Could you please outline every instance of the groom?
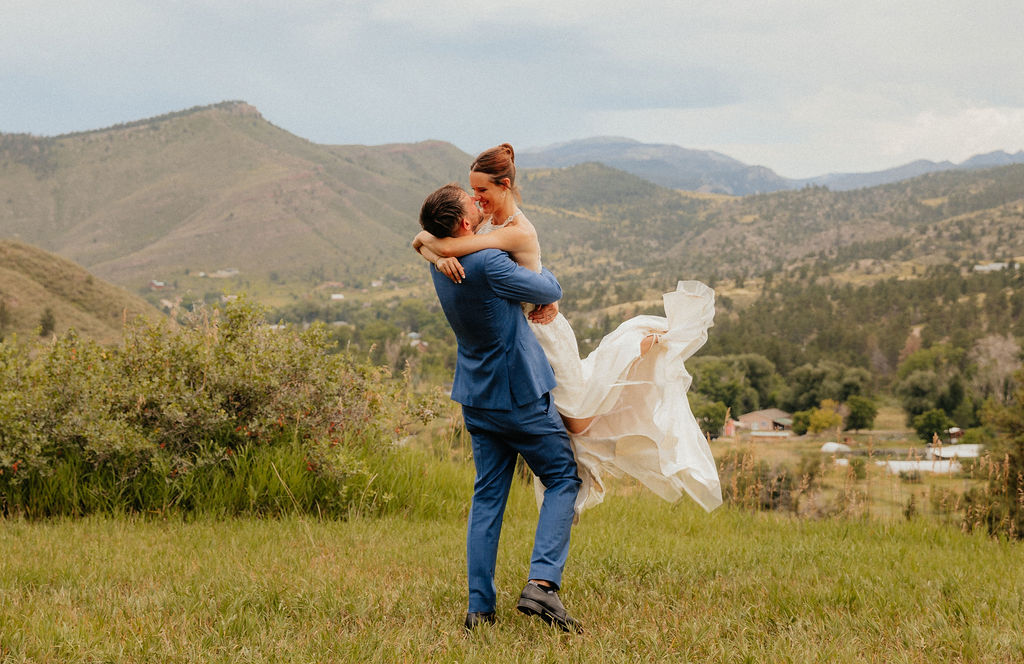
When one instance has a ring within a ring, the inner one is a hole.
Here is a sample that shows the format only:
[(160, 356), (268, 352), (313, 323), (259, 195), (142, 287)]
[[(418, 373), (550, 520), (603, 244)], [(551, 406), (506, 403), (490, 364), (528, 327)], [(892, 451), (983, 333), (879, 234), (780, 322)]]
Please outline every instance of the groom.
[[(569, 439), (549, 393), (556, 383), (550, 364), (523, 316), (520, 303), (550, 304), (561, 298), (561, 288), (552, 274), (546, 270), (539, 274), (519, 266), (505, 253), (491, 248), (461, 258), (466, 277), (458, 285), (432, 266), (431, 273), (437, 296), (459, 343), (451, 399), (462, 404), (464, 420), (471, 437), (476, 473), (467, 534), (469, 602), (465, 625), (467, 629), (495, 621), (496, 589), (494, 579), (500, 529), (518, 454), (547, 487), (541, 507), (527, 582), (517, 604), (517, 610), (569, 631), (582, 631), (581, 624), (567, 613), (557, 594), (568, 553), (575, 500), (580, 483)], [(470, 196), (456, 184), (448, 184), (425, 198), (420, 215), (421, 227), (437, 237), (455, 237), (473, 234), (483, 217)]]

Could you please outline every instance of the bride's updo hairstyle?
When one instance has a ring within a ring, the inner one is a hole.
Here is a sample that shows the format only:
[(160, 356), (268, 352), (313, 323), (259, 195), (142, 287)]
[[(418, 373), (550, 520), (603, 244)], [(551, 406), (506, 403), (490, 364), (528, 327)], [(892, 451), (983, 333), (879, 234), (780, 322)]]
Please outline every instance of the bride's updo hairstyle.
[(508, 143), (504, 143), (496, 147), (486, 150), (479, 155), (471, 165), (470, 171), (482, 173), (488, 175), (493, 184), (504, 186), (503, 180), (507, 178), (509, 182), (508, 186), (517, 201), (521, 201), (520, 191), (515, 183), (516, 175), (516, 169), (514, 159), (514, 148)]

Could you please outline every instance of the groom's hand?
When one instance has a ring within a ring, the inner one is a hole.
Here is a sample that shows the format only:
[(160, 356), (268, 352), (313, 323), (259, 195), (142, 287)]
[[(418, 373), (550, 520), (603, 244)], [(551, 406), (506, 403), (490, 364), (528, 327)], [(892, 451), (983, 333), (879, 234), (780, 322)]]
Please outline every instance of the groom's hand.
[(533, 322), (539, 324), (547, 324), (553, 321), (558, 313), (558, 302), (537, 306), (529, 315), (529, 319)]

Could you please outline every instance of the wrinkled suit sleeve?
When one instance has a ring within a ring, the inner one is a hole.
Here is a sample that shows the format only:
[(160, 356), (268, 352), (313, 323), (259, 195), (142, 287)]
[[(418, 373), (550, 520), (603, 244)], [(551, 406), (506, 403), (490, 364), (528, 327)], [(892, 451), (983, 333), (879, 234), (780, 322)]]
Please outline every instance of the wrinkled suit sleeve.
[(545, 269), (538, 273), (518, 265), (504, 251), (486, 251), (487, 252), (485, 272), (492, 288), (497, 295), (508, 300), (542, 305), (552, 303), (562, 298), (562, 291), (558, 281), (551, 272)]

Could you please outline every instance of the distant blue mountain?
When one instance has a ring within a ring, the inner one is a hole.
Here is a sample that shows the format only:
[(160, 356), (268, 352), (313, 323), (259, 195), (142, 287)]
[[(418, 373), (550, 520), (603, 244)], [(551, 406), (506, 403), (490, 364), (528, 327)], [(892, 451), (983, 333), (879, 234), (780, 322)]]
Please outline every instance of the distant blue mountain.
[(770, 169), (762, 166), (750, 166), (719, 152), (688, 149), (668, 144), (646, 144), (632, 139), (617, 137), (596, 137), (560, 143), (542, 148), (523, 150), (516, 154), (517, 164), (522, 167), (559, 168), (592, 161), (625, 171), (666, 187), (683, 190), (742, 195), (800, 188), (810, 185), (825, 186), (834, 191), (844, 191), (887, 184), (938, 171), (977, 169), (1024, 163), (1024, 150), (1012, 154), (1000, 151), (974, 156), (959, 164), (918, 160), (895, 168), (865, 173), (833, 173), (805, 179), (791, 179), (780, 176)]
[(1015, 154), (999, 151), (974, 156), (956, 165), (949, 161), (935, 162), (927, 160), (919, 160), (894, 168), (870, 173), (835, 173), (802, 180), (796, 180), (797, 186), (803, 186), (810, 184), (826, 186), (832, 191), (842, 191), (881, 185), (908, 179), (933, 172), (951, 170), (970, 170), (1024, 163), (1024, 149)]
[(718, 152), (687, 149), (675, 145), (661, 144), (647, 144), (627, 138), (611, 137), (597, 137), (561, 143), (543, 148), (518, 152), (516, 156), (517, 165), (527, 167), (559, 168), (589, 162), (598, 162), (633, 174), (665, 187), (687, 190), (741, 195), (792, 188), (791, 181), (764, 167), (748, 165)]

